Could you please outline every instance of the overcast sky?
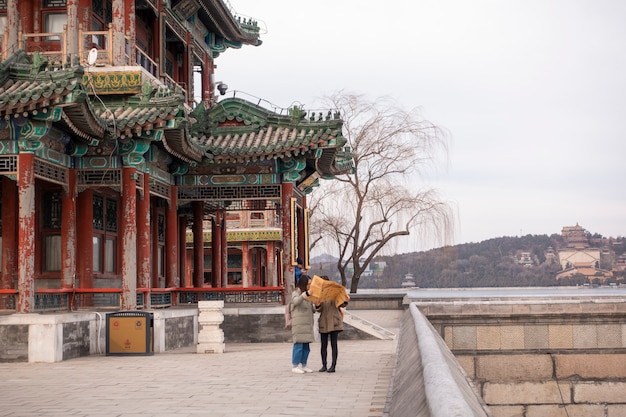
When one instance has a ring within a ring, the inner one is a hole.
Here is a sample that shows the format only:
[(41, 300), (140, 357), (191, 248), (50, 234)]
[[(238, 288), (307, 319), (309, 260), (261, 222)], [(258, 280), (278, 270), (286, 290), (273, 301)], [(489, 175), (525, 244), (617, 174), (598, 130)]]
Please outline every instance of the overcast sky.
[(591, 232), (614, 237), (626, 235), (626, 0), (403, 0), (383, 2), (358, 0), (310, 1), (278, 0), (229, 0), (236, 13), (256, 18), (265, 29), (262, 46), (228, 50), (217, 58), (216, 78), (229, 86), (284, 108), (299, 102), (307, 109), (319, 109), (321, 98), (341, 90), (374, 98), (390, 95), (405, 109), (421, 108), (422, 116), (450, 132), (450, 150), (447, 167), (431, 173), (426, 180), (457, 210), (454, 245), (505, 236), (560, 233), (562, 227), (579, 224)]

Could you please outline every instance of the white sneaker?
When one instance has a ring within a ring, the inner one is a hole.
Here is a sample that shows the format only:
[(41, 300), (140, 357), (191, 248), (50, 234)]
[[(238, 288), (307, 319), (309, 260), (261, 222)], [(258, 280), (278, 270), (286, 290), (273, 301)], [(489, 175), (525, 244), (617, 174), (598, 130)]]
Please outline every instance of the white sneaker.
[(292, 370), (293, 373), (300, 374), (304, 374), (305, 372), (306, 371), (298, 367), (293, 367)]
[(303, 373), (312, 373), (313, 371), (313, 370), (307, 367), (303, 367), (302, 369)]

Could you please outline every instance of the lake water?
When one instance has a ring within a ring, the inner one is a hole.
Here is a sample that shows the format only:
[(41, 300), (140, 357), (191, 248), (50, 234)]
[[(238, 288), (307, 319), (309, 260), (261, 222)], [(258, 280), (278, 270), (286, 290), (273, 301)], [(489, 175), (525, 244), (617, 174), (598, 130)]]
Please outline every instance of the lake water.
[(610, 298), (623, 297), (626, 299), (626, 287), (623, 286), (619, 287), (536, 287), (502, 288), (470, 288), (438, 289), (405, 289), (409, 299), (430, 298), (444, 299), (447, 298), (508, 298), (531, 298), (535, 297), (539, 298), (584, 297), (612, 297)]

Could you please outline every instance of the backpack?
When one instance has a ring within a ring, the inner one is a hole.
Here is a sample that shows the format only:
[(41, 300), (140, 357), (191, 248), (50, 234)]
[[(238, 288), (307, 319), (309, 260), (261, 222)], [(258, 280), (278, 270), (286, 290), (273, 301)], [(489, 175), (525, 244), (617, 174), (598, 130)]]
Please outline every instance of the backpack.
[(292, 322), (290, 309), (291, 303), (289, 303), (285, 305), (285, 310), (284, 314), (285, 322), (285, 328), (287, 329), (291, 329)]

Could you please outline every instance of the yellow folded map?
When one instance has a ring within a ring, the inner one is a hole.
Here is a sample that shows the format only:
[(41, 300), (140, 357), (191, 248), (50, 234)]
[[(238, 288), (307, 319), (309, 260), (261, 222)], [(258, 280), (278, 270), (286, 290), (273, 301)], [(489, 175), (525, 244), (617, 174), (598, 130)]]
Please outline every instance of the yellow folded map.
[(345, 287), (338, 283), (333, 281), (325, 280), (314, 274), (309, 291), (310, 296), (307, 298), (315, 304), (319, 304), (328, 300), (334, 300), (337, 307), (338, 307), (350, 299), (346, 292)]

